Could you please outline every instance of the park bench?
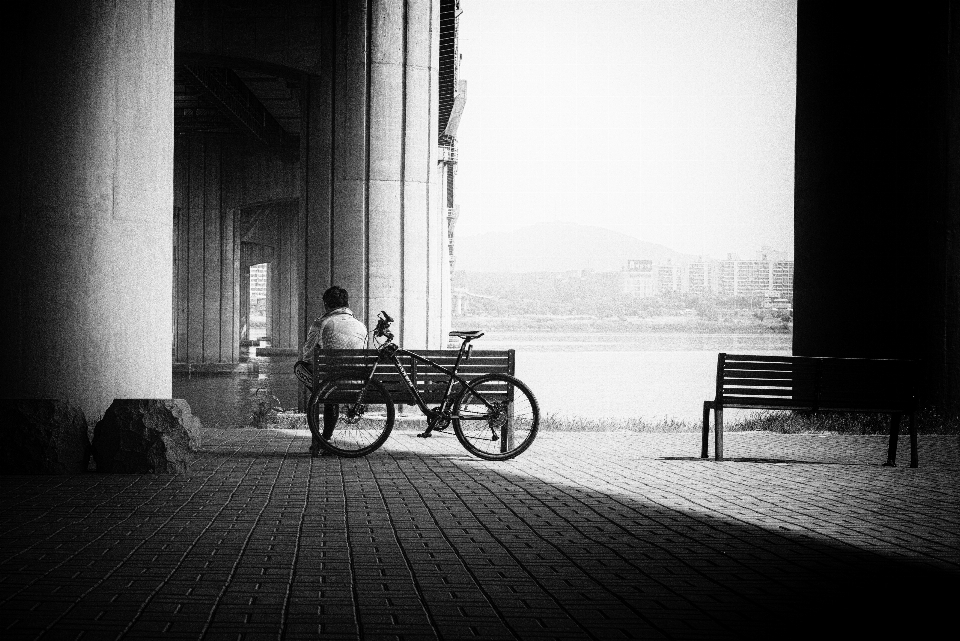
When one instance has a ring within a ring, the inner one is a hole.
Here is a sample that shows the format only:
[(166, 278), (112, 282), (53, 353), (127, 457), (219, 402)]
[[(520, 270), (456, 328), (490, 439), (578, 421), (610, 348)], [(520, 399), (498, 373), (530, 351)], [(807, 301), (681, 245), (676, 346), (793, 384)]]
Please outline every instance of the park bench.
[[(340, 369), (355, 370), (368, 370), (376, 362), (377, 352), (373, 350), (330, 350), (314, 349), (311, 372), (300, 368), (295, 370), (300, 381), (310, 389), (315, 389), (324, 372)], [(471, 349), (469, 356), (461, 362), (458, 372), (461, 376), (469, 380), (488, 373), (500, 373), (515, 375), (515, 350), (487, 350)], [(399, 355), (400, 360), (425, 403), (438, 403), (444, 398), (448, 376), (442, 372), (419, 362), (407, 355)], [(391, 362), (378, 365), (376, 377), (387, 389), (396, 404), (414, 404), (415, 400), (401, 380), (399, 374)], [(418, 354), (450, 369), (456, 361), (458, 350), (416, 350)]]
[(709, 415), (712, 409), (715, 415), (715, 459), (723, 461), (723, 409), (731, 408), (878, 413), (891, 413), (891, 422), (887, 466), (894, 466), (900, 422), (904, 414), (908, 415), (911, 446), (911, 467), (918, 467), (916, 423), (916, 361), (892, 359), (840, 358), (791, 356), (763, 356), (720, 353), (718, 357), (715, 400), (704, 402), (701, 458), (708, 458)]

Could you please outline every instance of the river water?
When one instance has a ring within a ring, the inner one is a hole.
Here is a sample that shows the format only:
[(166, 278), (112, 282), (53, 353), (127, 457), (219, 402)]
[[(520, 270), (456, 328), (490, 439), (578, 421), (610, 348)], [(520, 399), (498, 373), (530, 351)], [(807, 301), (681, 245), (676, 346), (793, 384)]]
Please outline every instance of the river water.
[(485, 336), (477, 342), (477, 348), (516, 349), (516, 375), (528, 385), (537, 397), (542, 412), (570, 416), (630, 418), (658, 421), (665, 419), (695, 422), (702, 420), (702, 401), (714, 398), (717, 356), (719, 352), (786, 355), (791, 353), (791, 335), (669, 334), (555, 334), (542, 338), (533, 334), (505, 333)]
[[(702, 419), (702, 401), (714, 398), (717, 352), (787, 355), (791, 353), (791, 335), (754, 335), (662, 333), (630, 334), (551, 334), (492, 332), (475, 342), (475, 349), (516, 349), (516, 375), (528, 385), (537, 397), (542, 413), (593, 418), (638, 418), (647, 421), (676, 420), (696, 423)], [(293, 411), (297, 406), (297, 383), (291, 372), (295, 357), (254, 357), (250, 358), (259, 366), (259, 374), (249, 376), (177, 377), (174, 381), (174, 396), (186, 399), (206, 427), (251, 426), (260, 400)]]

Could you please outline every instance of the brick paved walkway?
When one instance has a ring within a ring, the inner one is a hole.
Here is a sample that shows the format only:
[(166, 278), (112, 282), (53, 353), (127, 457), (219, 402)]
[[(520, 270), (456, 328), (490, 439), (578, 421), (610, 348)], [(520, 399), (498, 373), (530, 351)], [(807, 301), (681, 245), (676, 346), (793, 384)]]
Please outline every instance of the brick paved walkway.
[(127, 637), (388, 639), (777, 638), (894, 633), (915, 627), (932, 631), (950, 616), (960, 576), (960, 444), (956, 437), (921, 436), (921, 469), (881, 468), (886, 443), (882, 437), (794, 436), (733, 432), (726, 434), (727, 463), (698, 460), (699, 435), (543, 434), (528, 453), (509, 463), (489, 463), (467, 456), (451, 435), (424, 440), (398, 430), (381, 451), (362, 460), (308, 457), (306, 434), (262, 430), (204, 431), (203, 455), (189, 474), (181, 476), (2, 477), (0, 512), (0, 601), (3, 638), (108, 638)]

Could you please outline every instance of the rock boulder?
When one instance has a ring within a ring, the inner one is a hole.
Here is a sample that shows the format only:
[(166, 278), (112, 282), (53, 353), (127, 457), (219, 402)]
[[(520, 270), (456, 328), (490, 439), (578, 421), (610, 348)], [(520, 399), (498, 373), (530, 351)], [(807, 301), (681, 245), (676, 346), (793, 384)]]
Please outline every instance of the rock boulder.
[(182, 473), (186, 472), (200, 445), (199, 420), (194, 417), (187, 402), (181, 399), (116, 399), (96, 426), (93, 441), (93, 455), (98, 472), (117, 473)]
[(2, 434), (3, 442), (0, 448), (0, 474), (66, 474), (81, 473), (87, 470), (90, 453), (90, 443), (87, 433), (87, 423), (82, 410), (59, 400), (40, 399), (36, 400), (0, 400), (0, 423), (3, 427)]

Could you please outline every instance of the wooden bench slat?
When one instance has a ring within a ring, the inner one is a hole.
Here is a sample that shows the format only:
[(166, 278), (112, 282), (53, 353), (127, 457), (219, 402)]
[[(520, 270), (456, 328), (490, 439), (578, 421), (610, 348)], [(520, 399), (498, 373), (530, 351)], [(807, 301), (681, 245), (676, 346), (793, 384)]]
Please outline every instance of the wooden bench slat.
[(779, 380), (795, 381), (800, 380), (812, 380), (813, 373), (806, 374), (786, 371), (782, 371), (744, 370), (746, 371), (723, 372), (722, 380), (756, 379)]
[[(468, 381), (490, 372), (514, 374), (515, 359), (514, 350), (483, 350), (473, 349), (468, 358), (461, 359), (458, 374)], [(314, 355), (321, 380), (325, 373), (348, 370), (368, 372), (377, 361), (378, 355), (375, 350), (360, 349), (356, 350), (317, 350)], [(429, 365), (416, 361), (412, 356), (398, 355), (399, 359), (425, 402), (430, 403), (440, 402), (445, 395), (449, 377), (441, 371), (435, 370)], [(415, 400), (391, 362), (379, 363), (375, 377), (385, 387), (395, 403), (412, 404)], [(429, 359), (446, 368), (453, 369), (460, 350), (416, 350), (417, 354)], [(454, 381), (454, 394), (460, 388), (459, 384)], [(496, 389), (488, 390), (494, 397), (498, 396)], [(339, 398), (331, 401), (341, 402), (349, 399)]]
[(732, 366), (725, 365), (724, 371), (758, 371), (781, 372), (812, 372), (816, 371), (816, 365), (811, 363), (755, 363), (744, 362), (737, 363)]
[(746, 378), (732, 377), (724, 381), (724, 388), (728, 385), (776, 386), (793, 386), (795, 379), (789, 378)]
[[(781, 410), (802, 410), (813, 411), (810, 403), (801, 399), (785, 399), (779, 400), (760, 397), (744, 397), (724, 399), (723, 408), (743, 408)], [(884, 413), (900, 413), (904, 411), (902, 405), (896, 404), (868, 404), (838, 403), (818, 406), (817, 411), (846, 412)]]
[(888, 393), (908, 387), (910, 387), (908, 380), (897, 378), (887, 378), (879, 380), (849, 380), (822, 378), (820, 379), (821, 387), (826, 391), (831, 390), (835, 390), (841, 393), (851, 392), (855, 392), (859, 390), (872, 391), (880, 391), (880, 393)]
[(815, 374), (812, 370), (809, 372), (785, 371), (751, 370), (727, 370), (723, 372), (723, 380), (730, 379), (755, 379), (759, 378), (770, 379), (777, 379), (800, 380), (810, 379)]
[(874, 406), (895, 407), (905, 411), (911, 400), (900, 396), (841, 396), (823, 397), (822, 395), (817, 404), (820, 409), (841, 405), (870, 407)]
[(748, 361), (792, 362), (817, 361), (823, 366), (835, 365), (842, 366), (848, 365), (859, 366), (889, 366), (898, 368), (915, 366), (915, 362), (907, 359), (883, 358), (837, 357), (804, 356), (784, 355), (752, 355), (725, 353), (725, 360), (729, 362)]
[(730, 354), (726, 354), (726, 361), (729, 362), (752, 361), (761, 362), (793, 362), (796, 357), (791, 356), (769, 355), (752, 355)]
[[(475, 378), (480, 375), (493, 372), (507, 372), (507, 367), (495, 367), (479, 369), (480, 368), (466, 370), (461, 367), (458, 371), (459, 375), (468, 379)], [(426, 380), (439, 379), (446, 380), (449, 376), (442, 372), (424, 372), (419, 368), (415, 377), (420, 380)]]
[(848, 412), (855, 413), (859, 412), (868, 413), (889, 413), (894, 414), (907, 413), (903, 405), (899, 403), (893, 404), (875, 403), (877, 404), (847, 403), (823, 404), (819, 407), (819, 411), (825, 411)]
[(740, 396), (744, 395), (751, 396), (769, 396), (773, 398), (779, 398), (783, 397), (790, 398), (806, 398), (812, 401), (816, 398), (813, 394), (799, 396), (793, 388), (768, 388), (746, 387), (737, 387), (733, 388), (725, 388), (723, 394), (723, 400), (733, 396)]
[(808, 410), (810, 406), (809, 402), (799, 401), (793, 401), (785, 399), (781, 402), (773, 406), (765, 399), (761, 398), (756, 398), (742, 397), (734, 399), (725, 399), (723, 403), (723, 408), (756, 409), (797, 410)]
[[(791, 411), (812, 411), (809, 403), (792, 401), (785, 401), (774, 406), (770, 406), (762, 399), (742, 397), (735, 399), (724, 399), (723, 408), (752, 409), (765, 409)], [(901, 405), (886, 405), (866, 406), (847, 404), (836, 404), (817, 408), (821, 411), (840, 412), (891, 413), (900, 413), (904, 411)]]

